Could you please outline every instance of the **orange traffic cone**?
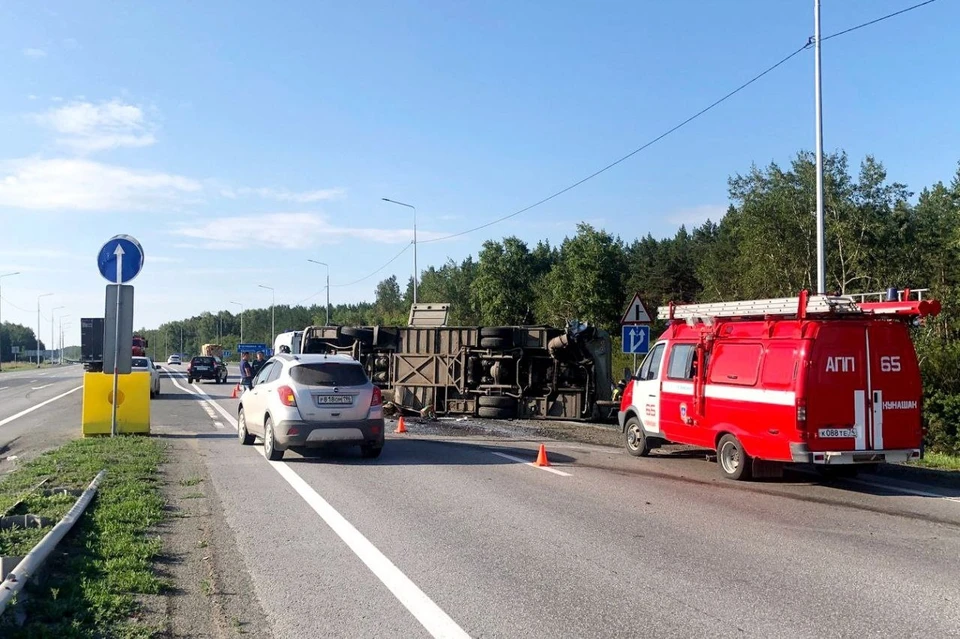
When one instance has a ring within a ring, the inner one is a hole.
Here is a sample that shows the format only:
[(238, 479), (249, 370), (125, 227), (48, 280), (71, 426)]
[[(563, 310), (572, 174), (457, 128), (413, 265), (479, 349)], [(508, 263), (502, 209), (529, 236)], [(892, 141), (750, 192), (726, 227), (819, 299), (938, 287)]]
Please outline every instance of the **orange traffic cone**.
[(231, 399), (236, 399), (238, 396), (239, 389), (240, 385), (238, 383), (234, 388), (232, 392)]
[(394, 433), (406, 433), (407, 431), (405, 424), (405, 421), (403, 415), (401, 415), (398, 420), (397, 427)]
[(544, 444), (540, 444), (538, 455), (535, 465), (541, 467), (550, 466)]

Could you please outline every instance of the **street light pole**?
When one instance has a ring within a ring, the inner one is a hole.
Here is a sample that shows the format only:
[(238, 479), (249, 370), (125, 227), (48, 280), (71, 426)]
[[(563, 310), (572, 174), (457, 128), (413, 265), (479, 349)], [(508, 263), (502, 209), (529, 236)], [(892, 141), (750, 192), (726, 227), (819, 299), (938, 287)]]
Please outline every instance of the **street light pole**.
[(56, 350), (55, 331), (55, 316), (54, 318), (55, 311), (66, 307), (60, 306), (50, 309), (51, 315), (51, 339), (50, 346), (51, 350)]
[[(0, 337), (2, 337), (2, 291), (0, 291)], [(20, 274), (20, 272), (13, 272), (0, 275), (0, 280), (4, 279), (2, 278)], [(0, 371), (2, 371), (2, 339), (0, 339)], [(12, 339), (7, 338), (10, 342), (12, 351)]]
[(405, 207), (413, 209), (413, 237), (414, 259), (414, 280), (413, 303), (417, 304), (418, 277), (417, 254), (417, 211), (415, 206), (387, 198), (382, 198), (383, 201), (396, 204)]
[(60, 339), (58, 352), (59, 350), (58, 364), (62, 366), (63, 354), (63, 318), (72, 316), (69, 314), (66, 314), (58, 316), (59, 327), (59, 331)]
[(231, 304), (239, 305), (241, 309), (240, 316), (240, 343), (243, 344), (243, 323), (244, 305), (240, 303), (235, 301), (231, 301)]
[(330, 326), (330, 294), (329, 271), (329, 265), (326, 263), (310, 259), (307, 260), (309, 262), (327, 267), (326, 268), (326, 307), (325, 326)]
[(44, 297), (53, 295), (52, 293), (48, 293), (39, 295), (37, 301), (37, 326), (36, 339), (37, 361), (37, 368), (40, 368), (40, 324), (41, 316), (40, 303), (40, 299)]
[(826, 295), (825, 225), (824, 212), (823, 156), (821, 68), (820, 0), (814, 0), (815, 28), (815, 116), (816, 138), (816, 194), (817, 280), (818, 294)]
[(268, 286), (262, 285), (258, 285), (259, 287), (264, 289), (271, 290), (272, 294), (271, 313), (271, 336), (268, 344), (268, 348), (272, 345), (274, 340), (276, 336), (275, 329), (275, 292), (274, 288)]

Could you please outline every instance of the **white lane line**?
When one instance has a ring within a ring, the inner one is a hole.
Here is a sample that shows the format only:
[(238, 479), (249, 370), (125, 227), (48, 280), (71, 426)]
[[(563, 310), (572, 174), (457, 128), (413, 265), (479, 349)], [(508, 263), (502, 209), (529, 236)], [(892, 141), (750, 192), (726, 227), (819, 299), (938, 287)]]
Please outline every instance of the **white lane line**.
[[(468, 634), (364, 536), (283, 461), (277, 462), (268, 462), (348, 546), (424, 627), (434, 638), (470, 638)], [(200, 396), (222, 415), (230, 425), (237, 429), (237, 421), (222, 407), (199, 389), (188, 391)], [(263, 456), (262, 447), (257, 451)], [(184, 388), (175, 381), (178, 387)]]
[(846, 482), (876, 489), (887, 490), (898, 493), (913, 496), (917, 496), (938, 498), (953, 502), (960, 503), (960, 498), (936, 493), (919, 490), (902, 488), (886, 485), (873, 483), (855, 479), (847, 479)]
[(504, 453), (490, 451), (495, 455), (539, 469), (559, 475), (567, 477), (571, 476), (570, 474), (548, 466), (538, 466), (533, 462), (529, 462), (523, 459)]
[(218, 421), (214, 421), (214, 426), (218, 429), (224, 429), (224, 426), (222, 422)]
[(51, 383), (50, 383), (36, 387), (32, 387), (31, 390), (40, 390), (48, 387), (54, 385)]
[(364, 563), (423, 626), (434, 638), (470, 637), (467, 633), (363, 535), (283, 461), (269, 463)]
[(44, 401), (14, 415), (0, 421), (0, 426), (3, 426), (19, 418), (62, 398), (67, 396), (83, 388), (83, 386), (81, 385), (60, 395)]

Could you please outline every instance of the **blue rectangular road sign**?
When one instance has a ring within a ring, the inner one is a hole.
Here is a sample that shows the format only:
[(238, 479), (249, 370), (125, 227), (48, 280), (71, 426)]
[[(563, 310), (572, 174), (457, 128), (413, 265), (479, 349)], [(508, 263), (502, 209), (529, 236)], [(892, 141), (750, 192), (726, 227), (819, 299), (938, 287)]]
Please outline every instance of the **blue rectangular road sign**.
[(262, 351), (266, 355), (268, 354), (269, 348), (267, 344), (261, 343), (248, 343), (246, 344), (239, 344), (237, 349), (238, 353), (248, 352), (254, 354), (258, 351)]
[(624, 325), (622, 328), (622, 352), (628, 354), (645, 354), (649, 351), (650, 333), (650, 326), (644, 325)]

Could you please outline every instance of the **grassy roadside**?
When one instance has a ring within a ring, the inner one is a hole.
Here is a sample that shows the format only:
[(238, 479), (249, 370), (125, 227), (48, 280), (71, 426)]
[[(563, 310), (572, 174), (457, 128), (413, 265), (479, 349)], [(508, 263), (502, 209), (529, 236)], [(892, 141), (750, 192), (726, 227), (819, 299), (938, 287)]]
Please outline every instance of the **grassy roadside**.
[[(43, 490), (58, 487), (84, 489), (101, 468), (108, 471), (93, 502), (80, 520), (45, 563), (42, 576), (29, 582), (21, 609), (27, 618), (24, 626), (14, 626), (12, 610), (8, 609), (0, 619), (0, 636), (16, 639), (55, 637), (111, 637), (136, 638), (153, 636), (154, 629), (136, 625), (137, 595), (160, 593), (165, 585), (155, 574), (152, 563), (162, 549), (160, 539), (146, 535), (164, 516), (164, 504), (157, 477), (158, 467), (164, 459), (164, 446), (156, 440), (143, 436), (77, 440), (38, 458), (6, 477), (0, 485), (0, 514), (6, 511), (44, 479), (50, 479), (19, 504), (12, 514), (32, 513), (58, 519), (71, 508), (76, 496), (44, 496)], [(29, 530), (0, 531), (0, 553), (7, 555), (24, 555), (50, 528)]]
[(932, 453), (928, 452), (924, 454), (924, 459), (910, 462), (906, 465), (914, 467), (929, 469), (953, 471), (960, 471), (960, 456), (956, 456), (942, 453)]
[[(36, 370), (37, 368), (36, 362), (22, 362), (4, 362), (0, 371), (0, 373), (32, 369)], [(52, 364), (47, 362), (41, 363), (41, 368), (45, 369), (58, 366), (56, 364)]]

